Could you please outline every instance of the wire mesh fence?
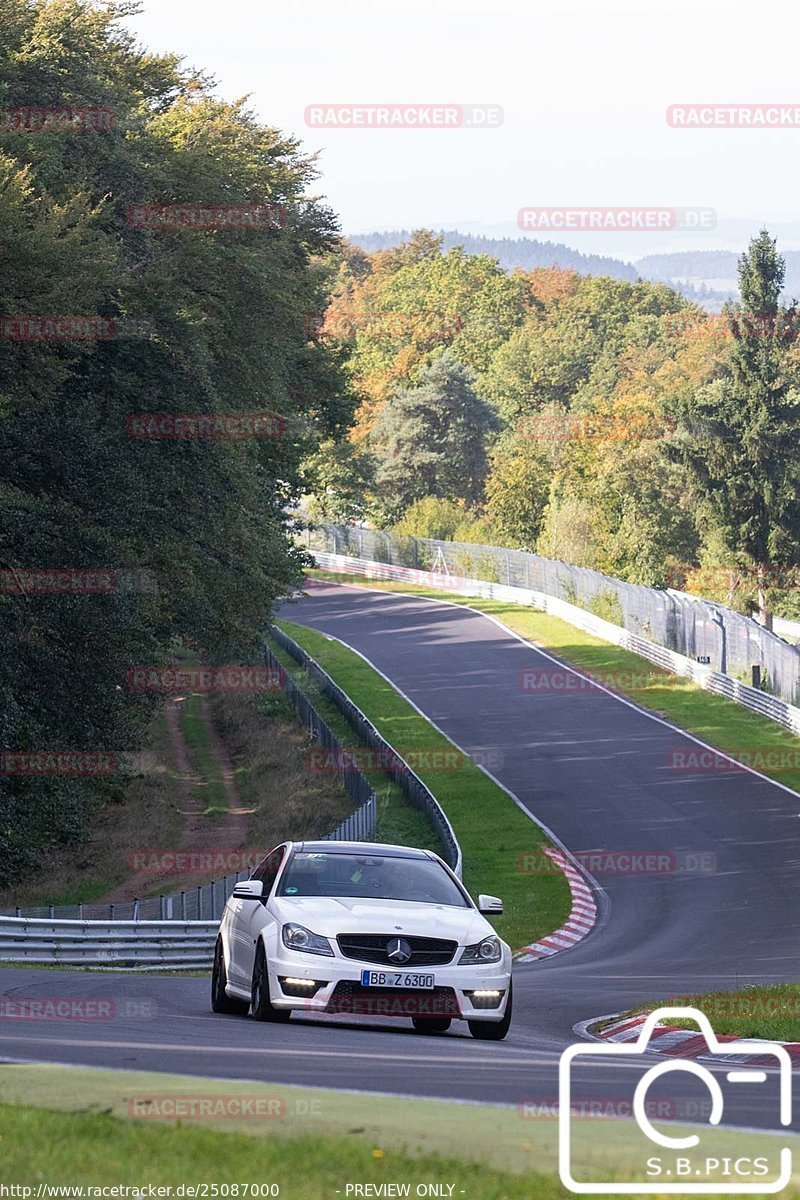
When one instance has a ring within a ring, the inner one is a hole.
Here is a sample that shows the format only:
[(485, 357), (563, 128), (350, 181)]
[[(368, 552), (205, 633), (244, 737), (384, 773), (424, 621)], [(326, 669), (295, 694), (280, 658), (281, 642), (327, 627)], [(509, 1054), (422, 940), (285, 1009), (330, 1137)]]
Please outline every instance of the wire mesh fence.
[[(348, 756), (339, 740), (302, 691), (275, 656), (269, 646), (264, 647), (266, 665), (279, 673), (283, 689), (294, 709), (297, 717), (313, 739), (327, 752), (326, 761), (357, 808), (374, 803), (375, 797), (368, 779), (358, 768), (352, 756)], [(341, 825), (327, 837), (334, 840), (347, 840), (346, 835), (341, 834)], [(358, 814), (353, 813), (343, 824)], [(276, 638), (280, 631), (272, 630)]]
[(331, 698), (364, 744), (376, 753), (376, 761), (380, 762), (381, 768), (391, 774), (411, 805), (425, 813), (437, 833), (441, 846), (441, 855), (460, 876), (461, 860), (460, 848), (446, 816), (432, 793), (406, 762), (389, 744), (351, 699), (301, 647), (277, 627), (273, 627), (272, 635), (285, 651), (307, 670), (308, 676), (323, 694)]
[(250, 871), (246, 870), (181, 891), (122, 902), (97, 902), (40, 906), (8, 907), (0, 909), (0, 917), (19, 916), (30, 918), (68, 920), (157, 921), (162, 920), (190, 921), (197, 920), (215, 920), (220, 918), (226, 901), (238, 881), (250, 877)]
[(759, 687), (792, 704), (800, 703), (800, 651), (754, 620), (725, 606), (669, 588), (654, 588), (623, 581), (589, 568), (579, 567), (529, 552), (489, 546), (410, 537), (398, 537), (382, 531), (338, 525), (322, 525), (308, 532), (308, 548), (432, 572), (456, 586), (462, 577), (531, 589), (583, 608), (634, 633), (749, 685), (754, 681), (753, 667), (758, 668)]

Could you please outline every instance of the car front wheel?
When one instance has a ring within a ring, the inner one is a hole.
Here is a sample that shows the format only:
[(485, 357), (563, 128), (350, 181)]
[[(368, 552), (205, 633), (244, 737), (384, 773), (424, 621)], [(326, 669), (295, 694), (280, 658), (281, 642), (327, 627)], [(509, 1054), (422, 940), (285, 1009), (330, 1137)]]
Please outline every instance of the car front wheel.
[(506, 1007), (503, 1018), (498, 1022), (475, 1020), (469, 1020), (468, 1025), (472, 1036), (479, 1040), (504, 1040), (509, 1030), (511, 1022), (513, 994), (511, 983), (510, 982)]
[(249, 1008), (248, 1001), (228, 996), (226, 992), (227, 976), (225, 967), (223, 946), (221, 937), (218, 937), (215, 945), (211, 983), (211, 1007), (214, 1012), (235, 1015), (246, 1015)]
[(267, 962), (263, 943), (259, 940), (254, 967), (251, 992), (252, 998), (251, 1002), (252, 1014), (256, 1020), (274, 1022), (287, 1022), (290, 1018), (291, 1010), (274, 1008), (270, 1000)]

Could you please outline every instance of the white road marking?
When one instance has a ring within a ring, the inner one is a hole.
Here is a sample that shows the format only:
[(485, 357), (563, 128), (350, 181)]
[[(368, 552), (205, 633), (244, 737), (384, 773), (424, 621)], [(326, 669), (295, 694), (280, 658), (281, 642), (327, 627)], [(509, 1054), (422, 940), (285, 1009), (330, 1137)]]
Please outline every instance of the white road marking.
[[(508, 1046), (509, 1056), (477, 1057), (458, 1057), (425, 1053), (425, 1057), (410, 1059), (408, 1054), (392, 1054), (367, 1051), (328, 1050), (276, 1047), (272, 1044), (259, 1047), (245, 1046), (227, 1046), (185, 1043), (157, 1043), (59, 1038), (45, 1038), (44, 1044), (54, 1046), (87, 1047), (92, 1048), (226, 1054), (242, 1054), (335, 1059), (339, 1058), (375, 1061), (398, 1062), (414, 1068), (432, 1063), (471, 1067), (477, 1064), (500, 1066), (504, 1070), (511, 1066), (527, 1070), (532, 1065), (551, 1065), (551, 1059), (538, 1060), (530, 1058), (520, 1061), (518, 1055)], [(0, 1038), (0, 1046), (13, 1042), (43, 1044), (43, 1038), (2, 1034)]]

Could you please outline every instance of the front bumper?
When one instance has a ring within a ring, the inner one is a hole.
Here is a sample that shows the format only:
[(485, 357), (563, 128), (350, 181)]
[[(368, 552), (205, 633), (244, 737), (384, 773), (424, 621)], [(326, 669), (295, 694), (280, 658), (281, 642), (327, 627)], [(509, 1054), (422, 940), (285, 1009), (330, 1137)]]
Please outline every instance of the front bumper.
[[(510, 979), (510, 968), (501, 961), (493, 964), (460, 967), (452, 964), (427, 968), (408, 967), (401, 974), (433, 974), (435, 989), (361, 988), (363, 970), (383, 971), (390, 975), (396, 969), (342, 958), (305, 954), (282, 947), (280, 952), (269, 960), (270, 999), (273, 1007), (332, 1014), (347, 1013), (379, 1017), (448, 1016), (472, 1020), (500, 1021), (505, 1013)], [(474, 992), (500, 992), (500, 997), (474, 995)], [(305, 989), (300, 981), (307, 981), (310, 985)]]

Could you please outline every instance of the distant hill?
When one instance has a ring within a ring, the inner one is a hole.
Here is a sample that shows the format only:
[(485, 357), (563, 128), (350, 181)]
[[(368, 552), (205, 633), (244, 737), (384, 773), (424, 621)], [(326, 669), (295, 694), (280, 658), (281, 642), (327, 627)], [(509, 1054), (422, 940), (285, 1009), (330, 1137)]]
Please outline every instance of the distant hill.
[[(526, 270), (554, 266), (596, 276), (604, 275), (634, 283), (640, 277), (668, 284), (691, 301), (711, 309), (716, 309), (733, 293), (726, 287), (718, 291), (706, 281), (727, 280), (728, 276), (735, 280), (737, 255), (724, 252), (679, 253), (648, 256), (633, 264), (608, 256), (581, 253), (565, 245), (526, 237), (512, 238), (495, 238), (461, 233), (457, 231), (440, 230), (437, 235), (442, 237), (444, 251), (459, 245), (469, 254), (486, 254), (496, 258), (505, 270), (519, 268)], [(410, 239), (412, 231), (406, 230), (389, 231), (347, 235), (350, 242), (368, 252), (393, 248)]]
[(640, 259), (634, 264), (641, 274), (649, 278), (702, 278), (707, 279), (736, 278), (738, 255), (730, 251), (685, 251), (669, 253), (652, 254)]
[[(565, 245), (523, 237), (495, 238), (466, 234), (451, 230), (439, 230), (444, 250), (461, 245), (469, 254), (486, 254), (496, 258), (505, 270), (526, 269), (556, 266), (590, 275), (605, 275), (634, 283), (639, 278), (666, 283), (688, 299), (710, 310), (718, 310), (724, 301), (738, 297), (737, 268), (739, 255), (735, 252), (710, 250), (671, 252), (648, 255), (631, 264), (612, 257), (593, 254), (583, 254)], [(393, 248), (410, 239), (412, 230), (394, 230), (382, 232), (348, 235), (348, 240), (368, 252)], [(783, 251), (786, 264), (784, 300), (800, 299), (800, 250)]]
[[(687, 251), (650, 255), (640, 259), (633, 265), (645, 277), (678, 285), (672, 281), (681, 280), (696, 288), (709, 287), (733, 296), (737, 294), (737, 268), (739, 255), (731, 251)], [(786, 274), (783, 296), (786, 301), (800, 297), (800, 251), (789, 250), (782, 252), (786, 265)]]
[[(444, 250), (461, 245), (468, 254), (486, 254), (496, 258), (505, 270), (520, 268), (526, 270), (556, 266), (591, 275), (604, 275), (633, 282), (640, 276), (636, 268), (618, 259), (593, 254), (585, 255), (562, 244), (540, 241), (530, 238), (491, 238), (440, 230), (437, 235), (442, 237)], [(384, 232), (347, 235), (350, 242), (368, 252), (393, 248), (409, 240), (413, 231), (395, 230)]]

